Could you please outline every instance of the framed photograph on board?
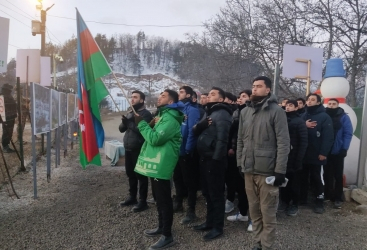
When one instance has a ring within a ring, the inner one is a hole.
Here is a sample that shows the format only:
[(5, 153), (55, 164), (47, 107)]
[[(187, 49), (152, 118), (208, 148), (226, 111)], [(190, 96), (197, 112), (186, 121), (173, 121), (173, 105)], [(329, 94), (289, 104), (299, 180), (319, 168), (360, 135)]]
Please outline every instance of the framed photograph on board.
[(60, 92), (59, 95), (60, 95), (59, 102), (59, 126), (66, 124), (67, 118), (67, 94), (62, 92)]
[(34, 125), (33, 128), (33, 134), (35, 135), (49, 132), (50, 130), (51, 110), (50, 106), (51, 102), (51, 92), (50, 94), (51, 89), (47, 88), (33, 82), (31, 86), (32, 90), (32, 94), (31, 98), (32, 106), (32, 117)]
[(74, 112), (75, 110), (74, 117), (76, 119), (80, 118), (78, 117), (79, 113), (78, 102), (78, 96), (79, 95), (75, 94), (75, 108)]
[(68, 93), (70, 94), (67, 94), (67, 122), (69, 122), (75, 119), (75, 96), (76, 95)]
[(51, 122), (50, 127), (51, 125), (51, 130), (58, 128), (59, 124), (59, 92), (53, 89), (51, 89)]

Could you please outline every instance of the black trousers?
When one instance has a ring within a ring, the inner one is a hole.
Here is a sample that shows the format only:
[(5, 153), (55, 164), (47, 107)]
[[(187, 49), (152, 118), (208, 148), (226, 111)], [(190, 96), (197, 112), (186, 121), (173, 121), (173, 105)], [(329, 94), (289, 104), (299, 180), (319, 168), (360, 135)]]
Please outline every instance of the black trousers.
[(300, 181), (301, 177), (301, 170), (289, 173), (286, 174), (286, 177), (288, 180), (287, 186), (285, 187), (280, 188), (280, 197), (282, 201), (283, 202), (289, 205), (289, 204), (292, 200), (292, 204), (298, 206), (300, 198), (300, 193), (301, 185)]
[(228, 157), (228, 167), (226, 173), (226, 177), (225, 181), (227, 188), (227, 200), (234, 202), (235, 198), (235, 194), (237, 191), (238, 197), (238, 208), (240, 212), (243, 216), (247, 215), (249, 207), (248, 201), (245, 189), (245, 185), (244, 178), (240, 175), (238, 167), (237, 168), (236, 156), (232, 156), (234, 157)]
[(200, 161), (201, 179), (202, 193), (206, 200), (207, 206), (207, 210), (206, 221), (207, 225), (220, 230), (223, 230), (224, 225), (225, 205), (224, 191), (225, 175), (226, 170), (227, 166), (227, 160), (225, 156), (219, 161), (208, 159), (202, 158)]
[(141, 150), (136, 150), (132, 151), (125, 151), (125, 165), (126, 173), (128, 177), (129, 181), (129, 190), (130, 196), (135, 197), (137, 196), (138, 188), (138, 183), (139, 185), (139, 199), (143, 201), (146, 201), (147, 197), (148, 187), (148, 179), (147, 177), (135, 172), (134, 171), (140, 151)]
[(187, 195), (188, 209), (194, 212), (196, 204), (197, 196), (198, 184), (197, 175), (196, 173), (200, 171), (195, 164), (192, 157), (186, 157), (180, 156), (178, 162), (174, 171), (173, 179), (176, 191), (176, 201), (182, 203), (184, 197)]
[(339, 155), (329, 155), (328, 158), (327, 164), (326, 164), (324, 169), (325, 189), (325, 195), (328, 199), (332, 199), (336, 201), (342, 201), (343, 199), (343, 183), (344, 161), (344, 157), (343, 157)]
[(171, 230), (173, 222), (173, 203), (171, 195), (171, 185), (170, 180), (166, 180), (155, 178), (151, 178), (152, 185), (154, 194), (155, 194), (158, 214), (158, 223), (159, 221), (158, 227), (163, 229), (163, 236), (171, 236)]
[(14, 127), (15, 119), (12, 119), (2, 123), (3, 134), (2, 135), (2, 146), (5, 147), (9, 145), (12, 137)]
[(306, 201), (308, 197), (308, 193), (310, 182), (312, 183), (312, 187), (314, 191), (314, 196), (315, 194), (316, 198), (323, 199), (324, 197), (324, 189), (323, 170), (323, 166), (321, 165), (309, 164), (303, 164), (303, 168), (301, 172), (301, 192), (300, 199)]

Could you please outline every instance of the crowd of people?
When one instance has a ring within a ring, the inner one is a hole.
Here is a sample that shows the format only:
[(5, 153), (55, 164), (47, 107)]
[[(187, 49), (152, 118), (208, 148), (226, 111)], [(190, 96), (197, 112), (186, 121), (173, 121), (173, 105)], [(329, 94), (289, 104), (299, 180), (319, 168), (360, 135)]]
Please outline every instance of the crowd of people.
[[(333, 200), (335, 208), (340, 209), (343, 201), (343, 174), (344, 162), (352, 137), (352, 125), (348, 116), (340, 106), (337, 99), (329, 99), (325, 109), (319, 94), (309, 94), (305, 99), (284, 99), (280, 105), (276, 97), (271, 92), (271, 80), (263, 75), (253, 79), (252, 90), (245, 90), (235, 95), (215, 86), (207, 93), (201, 94), (199, 103), (197, 94), (190, 86), (182, 86), (178, 92), (168, 89), (164, 90), (158, 98), (157, 111), (152, 114), (144, 107), (145, 96), (140, 90), (133, 91), (131, 97), (132, 110), (123, 116), (119, 129), (124, 134), (125, 166), (129, 182), (129, 196), (119, 205), (132, 207), (133, 212), (142, 212), (148, 208), (148, 202), (153, 200), (156, 204), (158, 215), (157, 227), (143, 231), (146, 236), (161, 236), (149, 249), (162, 249), (173, 245), (172, 226), (174, 213), (187, 211), (179, 223), (184, 225), (195, 222), (197, 218), (195, 211), (198, 191), (200, 190), (206, 201), (206, 217), (204, 222), (193, 226), (194, 231), (208, 231), (203, 237), (204, 241), (214, 240), (223, 234), (225, 214), (233, 212), (236, 196), (238, 200), (238, 213), (226, 217), (227, 221), (236, 221), (248, 223), (247, 230), (253, 232), (253, 250), (266, 249), (273, 249), (275, 241), (276, 219), (277, 213), (284, 212), (289, 216), (297, 216), (298, 206), (312, 203), (314, 212), (320, 214), (324, 213), (324, 200)], [(149, 177), (151, 182), (153, 199), (147, 200)], [(175, 190), (175, 197), (171, 192), (173, 185)], [(187, 197), (187, 208), (183, 207)], [(313, 190), (312, 195), (308, 194), (309, 190)]]

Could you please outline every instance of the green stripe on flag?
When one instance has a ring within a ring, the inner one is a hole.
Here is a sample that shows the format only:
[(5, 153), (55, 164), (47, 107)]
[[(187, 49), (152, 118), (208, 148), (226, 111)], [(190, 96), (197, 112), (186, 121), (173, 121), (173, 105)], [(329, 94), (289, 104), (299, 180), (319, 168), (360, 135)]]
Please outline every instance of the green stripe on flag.
[(100, 78), (112, 72), (111, 71), (101, 52), (97, 52), (92, 55), (84, 64), (84, 72), (90, 72), (90, 74), (85, 74), (86, 83), (86, 87), (88, 91), (89, 102), (90, 104), (91, 110), (95, 117), (101, 122), (98, 105), (109, 93), (103, 82), (102, 82)]
[(87, 165), (93, 165), (102, 166), (101, 161), (101, 159), (100, 154), (98, 154), (93, 158), (91, 162), (89, 162), (88, 163), (87, 158), (83, 150), (83, 145), (82, 138), (79, 131), (79, 141), (80, 159), (80, 164), (81, 164), (83, 169), (85, 169)]

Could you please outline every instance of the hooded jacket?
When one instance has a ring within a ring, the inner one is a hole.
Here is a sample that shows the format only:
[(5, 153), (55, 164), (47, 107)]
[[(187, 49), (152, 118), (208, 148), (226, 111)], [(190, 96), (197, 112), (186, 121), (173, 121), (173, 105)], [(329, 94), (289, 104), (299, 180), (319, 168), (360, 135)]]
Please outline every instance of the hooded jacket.
[(332, 114), (331, 110), (328, 108), (326, 108), (326, 112), (331, 118), (333, 122), (334, 132), (334, 143), (331, 152), (332, 155), (337, 155), (342, 152), (340, 151), (343, 150), (348, 150), (353, 136), (353, 127), (351, 121), (349, 117), (342, 108), (338, 107), (334, 112), (336, 114)]
[(306, 153), (304, 158), (303, 163), (308, 164), (325, 165), (327, 161), (326, 160), (322, 161), (318, 160), (319, 155), (327, 156), (330, 152), (334, 141), (334, 137), (332, 121), (329, 115), (326, 114), (324, 106), (321, 104), (317, 106), (307, 107), (306, 112), (302, 115), (302, 119), (305, 121), (309, 120), (318, 122), (315, 128), (308, 128), (308, 145)]
[(172, 103), (174, 104), (164, 106), (159, 108), (158, 113), (159, 120), (152, 129), (146, 121), (139, 121), (138, 128), (145, 140), (140, 152), (134, 171), (145, 176), (167, 180), (171, 179), (173, 172), (178, 160), (181, 143), (182, 142), (181, 127), (184, 117), (183, 110), (184, 106), (180, 103)]
[(295, 172), (302, 169), (302, 162), (307, 149), (308, 143), (308, 134), (307, 127), (305, 123), (296, 110), (293, 112), (287, 112), (286, 115), (287, 115), (288, 127), (290, 138), (290, 152), (288, 157), (287, 168), (287, 173)]
[(200, 156), (206, 158), (211, 158), (218, 161), (223, 159), (227, 154), (227, 146), (229, 135), (230, 128), (232, 123), (232, 110), (229, 104), (223, 103), (213, 103), (208, 105), (206, 112), (201, 120), (211, 117), (213, 123), (202, 131), (198, 131), (198, 129), (195, 125), (194, 130), (195, 134), (200, 134), (198, 138), (197, 147)]
[[(136, 150), (140, 150), (144, 142), (144, 139), (135, 123), (133, 110), (132, 112), (131, 110), (126, 116), (127, 122), (126, 120), (126, 125), (122, 122), (119, 126), (119, 131), (122, 133), (126, 132), (125, 133), (123, 140), (125, 150), (130, 151)], [(152, 115), (143, 105), (141, 108), (136, 111), (146, 122), (150, 122), (152, 119)]]
[(180, 149), (180, 156), (185, 156), (183, 155), (189, 154), (193, 152), (196, 146), (197, 140), (197, 136), (195, 136), (193, 131), (192, 129), (194, 125), (198, 122), (200, 117), (200, 113), (198, 109), (195, 104), (194, 104), (189, 101), (184, 102), (186, 103), (180, 102), (183, 106), (184, 104), (183, 112), (185, 116), (185, 118), (181, 126), (182, 142)]
[(290, 149), (290, 142), (286, 115), (283, 109), (278, 106), (276, 97), (272, 94), (271, 94), (259, 103), (255, 104), (251, 101), (248, 106), (241, 111), (238, 134), (237, 147), (237, 165), (242, 167), (242, 172), (247, 173), (271, 176), (275, 173), (286, 174), (288, 156)]

